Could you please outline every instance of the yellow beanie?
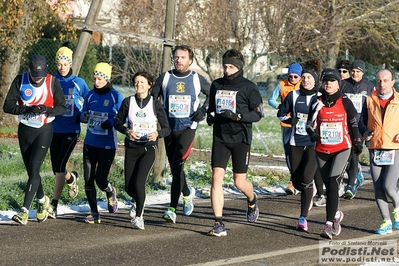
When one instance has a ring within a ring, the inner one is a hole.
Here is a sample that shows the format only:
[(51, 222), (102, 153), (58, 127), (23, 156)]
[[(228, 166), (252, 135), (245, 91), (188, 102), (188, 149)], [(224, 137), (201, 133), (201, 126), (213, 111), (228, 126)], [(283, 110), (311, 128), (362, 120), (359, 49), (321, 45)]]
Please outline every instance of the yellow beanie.
[(71, 66), (72, 66), (72, 57), (73, 51), (67, 47), (62, 47), (57, 51), (56, 56), (56, 61), (60, 60), (61, 59), (68, 61)]
[(112, 66), (107, 63), (98, 63), (95, 68), (94, 71), (94, 75), (98, 75), (102, 77), (106, 80), (109, 81), (111, 77), (112, 67)]

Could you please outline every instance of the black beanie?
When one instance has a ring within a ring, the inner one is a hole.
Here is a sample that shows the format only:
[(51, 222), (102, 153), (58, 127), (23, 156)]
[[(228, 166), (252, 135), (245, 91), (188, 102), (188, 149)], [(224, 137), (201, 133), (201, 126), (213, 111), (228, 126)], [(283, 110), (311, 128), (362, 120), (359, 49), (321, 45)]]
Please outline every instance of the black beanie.
[(315, 81), (316, 84), (318, 80), (318, 75), (313, 69), (309, 68), (304, 68), (302, 72), (302, 74), (304, 73), (308, 73), (312, 75)]
[(364, 74), (365, 72), (365, 62), (361, 60), (354, 60), (352, 63), (351, 67), (351, 71), (352, 69), (356, 69), (362, 71)]

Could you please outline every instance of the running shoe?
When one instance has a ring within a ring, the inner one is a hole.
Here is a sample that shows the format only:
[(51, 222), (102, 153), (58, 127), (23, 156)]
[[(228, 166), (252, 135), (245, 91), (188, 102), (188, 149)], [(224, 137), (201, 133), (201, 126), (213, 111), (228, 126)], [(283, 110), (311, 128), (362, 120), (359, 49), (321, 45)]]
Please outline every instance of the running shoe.
[(98, 223), (98, 224), (102, 222), (101, 221), (99, 213), (92, 213), (85, 218), (85, 223), (91, 224)]
[(332, 235), (334, 236), (338, 236), (341, 232), (341, 227), (340, 223), (341, 223), (344, 217), (344, 215), (342, 211), (338, 210), (337, 211), (334, 218), (333, 223), (332, 230), (333, 228)]
[(318, 207), (322, 207), (326, 206), (326, 198), (323, 194), (322, 196), (317, 198), (318, 199), (314, 202), (314, 206)]
[(382, 224), (380, 226), (376, 231), (376, 234), (384, 235), (388, 233), (392, 233), (393, 232), (392, 229), (392, 225), (391, 221), (390, 221), (386, 219), (384, 219)]
[(345, 187), (343, 183), (341, 183), (339, 187), (339, 192), (338, 190), (339, 197), (343, 197), (345, 193)]
[(192, 213), (194, 208), (193, 199), (195, 195), (195, 189), (192, 187), (188, 187), (190, 192), (188, 196), (183, 196), (183, 209), (184, 215), (188, 216)]
[(356, 191), (351, 187), (353, 186), (349, 185), (345, 188), (344, 198), (347, 199), (349, 199), (350, 200), (354, 198), (356, 194)]
[(108, 207), (109, 213), (115, 213), (118, 209), (118, 202), (116, 196), (116, 190), (114, 186), (112, 190), (112, 195), (107, 199), (108, 201)]
[(69, 184), (70, 183), (67, 183), (68, 187), (68, 191), (69, 197), (73, 199), (77, 197), (78, 193), (78, 180), (79, 176), (77, 172), (76, 171), (72, 171), (70, 174), (73, 179), (73, 182)]
[(42, 202), (37, 201), (37, 210), (36, 215), (38, 222), (45, 222), (48, 217), (49, 197), (45, 196), (45, 200), (46, 201)]
[(399, 229), (399, 209), (395, 209), (393, 212), (394, 220), (394, 227), (395, 229)]
[(48, 211), (48, 216), (49, 218), (56, 219), (57, 217), (57, 209), (51, 204), (49, 204)]
[(20, 212), (12, 217), (12, 220), (20, 224), (25, 225), (27, 224), (29, 216), (29, 211), (24, 207), (22, 207)]
[(331, 240), (333, 235), (333, 229), (331, 225), (325, 224), (322, 232), (320, 235), (320, 236), (324, 238), (329, 239)]
[(255, 204), (252, 205), (248, 205), (248, 210), (247, 208), (246, 217), (248, 222), (253, 223), (257, 220), (259, 216), (259, 212), (257, 200), (257, 195), (254, 193)]
[(212, 230), (209, 231), (208, 235), (210, 236), (214, 236), (219, 237), (228, 235), (224, 224), (223, 223), (215, 222), (214, 226), (213, 226)]
[(144, 225), (144, 221), (143, 217), (136, 217), (136, 218), (132, 220), (133, 228), (135, 229), (139, 229), (143, 230), (145, 229)]
[(130, 218), (135, 219), (136, 217), (136, 204), (134, 203), (132, 203), (129, 213)]
[(290, 181), (287, 186), (286, 190), (285, 191), (287, 195), (295, 195), (298, 193), (295, 193), (295, 189), (296, 190), (293, 185), (292, 182), (293, 181)]
[(364, 177), (362, 171), (362, 169), (360, 163), (358, 163), (358, 172), (356, 178), (356, 184), (357, 188), (361, 187), (363, 185), (364, 181)]
[(175, 224), (176, 222), (176, 217), (175, 208), (171, 207), (169, 207), (167, 211), (165, 211), (163, 215), (163, 220), (164, 218), (167, 222), (171, 222)]
[(300, 216), (298, 222), (296, 229), (300, 231), (306, 231), (308, 230), (307, 221), (305, 217), (304, 216)]

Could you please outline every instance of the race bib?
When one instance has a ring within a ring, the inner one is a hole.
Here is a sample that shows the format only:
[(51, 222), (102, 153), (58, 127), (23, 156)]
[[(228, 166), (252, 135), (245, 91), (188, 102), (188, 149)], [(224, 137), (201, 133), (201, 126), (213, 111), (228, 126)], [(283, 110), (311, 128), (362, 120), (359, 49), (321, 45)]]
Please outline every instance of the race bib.
[(352, 94), (348, 93), (347, 96), (352, 102), (357, 112), (358, 113), (360, 114), (362, 110), (362, 99), (363, 95), (361, 94)]
[(338, 144), (342, 142), (343, 140), (342, 123), (340, 122), (322, 122), (320, 126), (320, 134), (321, 140), (320, 140), (322, 144), (331, 145)]
[(395, 154), (395, 150), (375, 150), (374, 153), (374, 163), (377, 165), (393, 165), (394, 161)]
[(220, 114), (222, 110), (229, 110), (235, 113), (236, 113), (236, 99), (237, 91), (219, 90), (216, 93), (215, 97), (216, 105), (216, 114)]
[(88, 125), (88, 129), (92, 134), (99, 135), (108, 135), (108, 129), (103, 129), (102, 130), (101, 125), (104, 121), (108, 120), (108, 113), (99, 112), (93, 111), (89, 111), (90, 117), (89, 115)]
[(140, 138), (139, 140), (133, 140), (136, 141), (147, 141), (147, 135), (150, 133), (157, 131), (157, 125), (156, 123), (150, 124), (152, 123), (147, 123), (144, 122), (140, 123), (133, 123), (133, 125), (132, 130), (141, 137)]
[(74, 99), (73, 95), (65, 95), (66, 107), (66, 113), (63, 115), (66, 117), (73, 117), (74, 113)]
[(22, 124), (35, 128), (39, 128), (43, 126), (44, 124), (44, 122), (47, 117), (45, 114), (39, 114), (28, 113), (20, 115), (19, 114), (19, 119)]
[(307, 121), (308, 115), (309, 114), (297, 113), (298, 122), (295, 127), (296, 127), (296, 129), (295, 133), (299, 135), (307, 135), (306, 128)]
[(169, 98), (169, 117), (174, 118), (184, 118), (189, 117), (191, 109), (191, 96), (189, 95), (170, 95)]

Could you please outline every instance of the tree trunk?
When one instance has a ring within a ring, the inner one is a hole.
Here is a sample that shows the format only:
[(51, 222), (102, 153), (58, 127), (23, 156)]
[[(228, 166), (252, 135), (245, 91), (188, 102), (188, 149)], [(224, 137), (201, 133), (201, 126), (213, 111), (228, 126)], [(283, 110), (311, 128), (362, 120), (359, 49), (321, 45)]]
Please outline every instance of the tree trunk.
[(13, 80), (19, 71), (22, 54), (26, 46), (27, 41), (25, 39), (26, 33), (29, 29), (32, 23), (33, 7), (33, 0), (26, 0), (22, 5), (23, 14), (21, 16), (19, 20), (20, 22), (17, 27), (15, 31), (14, 36), (11, 36), (14, 45), (10, 45), (6, 46), (5, 51), (5, 58), (0, 67), (1, 78), (0, 81), (0, 127), (9, 126), (14, 126), (17, 124), (15, 116), (6, 114), (4, 113), (3, 108), (4, 102), (10, 86)]

